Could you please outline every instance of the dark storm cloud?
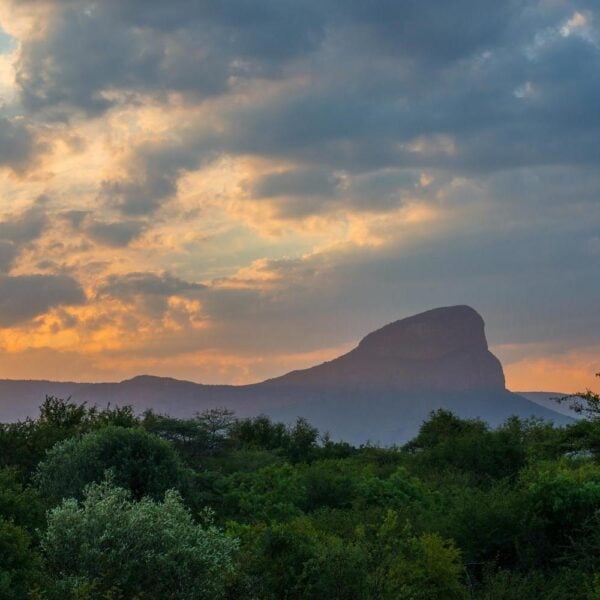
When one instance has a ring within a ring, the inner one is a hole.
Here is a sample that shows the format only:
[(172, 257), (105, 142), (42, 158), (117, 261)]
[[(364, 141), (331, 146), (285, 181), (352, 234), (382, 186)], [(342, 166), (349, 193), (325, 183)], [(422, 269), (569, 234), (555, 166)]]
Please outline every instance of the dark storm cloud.
[(127, 178), (103, 181), (101, 188), (101, 196), (110, 207), (118, 210), (125, 215), (134, 216), (143, 216), (153, 213), (167, 200), (176, 195), (178, 178), (183, 172), (197, 168), (215, 155), (214, 150), (210, 144), (203, 144), (207, 139), (202, 135), (199, 142), (192, 133), (183, 131), (180, 136), (172, 136), (176, 138), (164, 143), (158, 142), (142, 144), (136, 148), (129, 167), (130, 174)]
[(0, 239), (10, 241), (16, 244), (21, 244), (29, 242), (39, 237), (48, 223), (48, 219), (44, 207), (45, 200), (42, 196), (33, 206), (21, 213), (9, 217), (0, 223)]
[(186, 165), (191, 162), (193, 154), (181, 160), (181, 166), (177, 165), (173, 169), (169, 169), (169, 164), (173, 161), (168, 151), (163, 154), (165, 164), (161, 165), (160, 157), (156, 157), (154, 166), (149, 162), (143, 165), (143, 173), (136, 178), (131, 179), (106, 181), (102, 183), (101, 195), (111, 207), (115, 208), (126, 215), (143, 215), (151, 213), (160, 207), (161, 203), (170, 198), (175, 194), (177, 187), (177, 178)]
[(48, 219), (44, 205), (46, 200), (42, 196), (35, 204), (28, 209), (20, 213), (11, 215), (0, 221), (0, 272), (5, 272), (10, 270), (24, 246), (40, 237), (44, 230), (48, 224)]
[[(596, 165), (600, 157), (600, 111), (600, 56), (597, 5), (579, 0), (543, 4), (528, 0), (416, 1), (269, 0), (259, 3), (243, 0), (177, 1), (139, 0), (80, 2), (55, 0), (45, 35), (24, 41), (17, 75), (24, 105), (35, 111), (100, 113), (113, 105), (115, 91), (161, 96), (173, 91), (191, 94), (192, 99), (235, 93), (238, 84), (263, 78), (298, 79), (302, 83), (285, 86), (279, 93), (214, 109), (224, 126), (215, 131), (203, 124), (188, 124), (163, 142), (145, 143), (133, 151), (129, 177), (104, 182), (101, 193), (108, 204), (126, 215), (150, 215), (176, 194), (178, 177), (220, 154), (251, 154), (295, 161), (301, 165), (297, 174), (266, 175), (252, 184), (258, 196), (281, 200), (281, 214), (300, 217), (331, 208), (332, 180), (316, 172), (340, 170), (358, 174), (390, 169), (443, 169), (466, 173), (488, 172), (530, 165)], [(584, 24), (567, 25), (579, 9)], [(382, 205), (392, 203), (393, 192)]]
[[(307, 171), (326, 168), (360, 174), (385, 169), (443, 169), (457, 173), (484, 173), (526, 166), (596, 165), (600, 159), (600, 114), (596, 108), (600, 103), (600, 55), (597, 16), (586, 12), (588, 25), (568, 31), (563, 28), (578, 4), (564, 4), (561, 12), (537, 13), (529, 3), (522, 3), (520, 13), (512, 4), (510, 26), (489, 39), (485, 48), (474, 43), (461, 50), (461, 59), (450, 53), (432, 65), (432, 56), (416, 50), (389, 61), (379, 49), (361, 43), (361, 37), (345, 39), (343, 28), (322, 54), (318, 54), (304, 66), (311, 79), (311, 85), (292, 86), (263, 100), (228, 108), (220, 115), (227, 127), (217, 135), (201, 129), (182, 138), (180, 149), (166, 148), (161, 160), (169, 163), (167, 181), (143, 186), (145, 206), (159, 205), (175, 188), (178, 174), (194, 165), (190, 157), (204, 153), (252, 154), (296, 161)], [(309, 187), (305, 211), (283, 205), (283, 212), (302, 214), (321, 210)], [(423, 29), (424, 48), (442, 42)], [(135, 185), (123, 204), (137, 205)], [(477, 27), (463, 15), (466, 25)], [(174, 153), (171, 161), (165, 160), (168, 153)]]
[(349, 176), (329, 170), (314, 168), (310, 169), (298, 169), (262, 175), (245, 185), (249, 193), (253, 199), (270, 201), (278, 210), (278, 216), (290, 219), (299, 218), (336, 209), (376, 212), (384, 212), (398, 207), (408, 199), (425, 198), (443, 183), (447, 183), (447, 177), (437, 175), (435, 183), (430, 184), (426, 193), (419, 186), (420, 172), (413, 169), (383, 169)]
[(125, 247), (135, 239), (140, 236), (147, 226), (143, 222), (127, 220), (121, 221), (111, 221), (107, 222), (94, 220), (91, 220), (83, 225), (83, 230), (87, 233), (90, 238), (99, 243), (114, 247)]
[(9, 241), (4, 240), (0, 240), (0, 272), (5, 272), (9, 271), (18, 255), (18, 249), (15, 244)]
[(0, 275), (0, 326), (7, 327), (23, 322), (43, 314), (53, 307), (71, 305), (79, 305), (85, 303), (85, 295), (79, 283), (71, 277), (64, 275), (26, 275), (16, 276)]
[(158, 296), (167, 297), (175, 295), (183, 295), (198, 292), (206, 289), (205, 285), (199, 283), (189, 282), (167, 273), (157, 274), (145, 272), (135, 272), (119, 275), (109, 275), (98, 290), (98, 294), (124, 299), (134, 296)]
[[(509, 168), (524, 165), (574, 163), (596, 164), (600, 155), (595, 139), (600, 131), (600, 117), (595, 107), (600, 103), (600, 51), (596, 45), (576, 35), (565, 37), (557, 34), (530, 59), (523, 48), (514, 50), (503, 48), (473, 64), (457, 64), (440, 78), (413, 86), (411, 80), (390, 72), (386, 87), (371, 91), (368, 83), (347, 79), (317, 82), (313, 87), (300, 89), (232, 112), (230, 134), (225, 147), (230, 151), (291, 158), (302, 162), (358, 171), (392, 166), (458, 169), (471, 171)], [(443, 139), (453, 143), (444, 147)], [(385, 70), (378, 75), (385, 80)]]
[(92, 114), (106, 110), (112, 103), (105, 93), (119, 89), (160, 93), (171, 90), (193, 93), (205, 97), (221, 94), (229, 88), (231, 77), (278, 76), (282, 63), (306, 52), (315, 46), (323, 26), (318, 17), (311, 18), (312, 9), (299, 3), (272, 1), (253, 5), (242, 2), (99, 2), (66, 2), (53, 2), (55, 9), (45, 37), (29, 41), (25, 46), (18, 65), (18, 79), (24, 104), (31, 110), (60, 109), (59, 114), (64, 116), (69, 108), (78, 108)]
[(589, 244), (597, 233), (600, 222), (596, 219), (574, 225), (570, 219), (561, 223), (540, 215), (536, 228), (522, 227), (516, 222), (502, 230), (484, 226), (466, 235), (464, 231), (424, 234), (418, 242), (407, 248), (398, 243), (391, 243), (375, 248), (318, 253), (304, 258), (268, 260), (261, 268), (277, 277), (279, 284), (272, 288), (210, 289), (203, 297), (203, 309), (216, 325), (208, 334), (215, 345), (247, 352), (282, 352), (292, 347), (298, 351), (352, 342), (385, 323), (434, 307), (455, 304), (471, 304), (485, 317), (489, 341), (493, 344), (548, 343), (564, 351), (577, 345), (595, 344), (600, 326), (598, 299), (600, 292), (600, 252)]
[(243, 0), (173, 1), (109, 0), (102, 2), (56, 1), (51, 3), (55, 9), (45, 36), (27, 41), (19, 62), (18, 79), (26, 106), (33, 110), (61, 107), (76, 107), (90, 113), (106, 110), (112, 102), (104, 93), (117, 89), (157, 92), (172, 90), (196, 93), (204, 97), (224, 93), (236, 80), (257, 77), (282, 77), (288, 64), (308, 58), (330, 41), (343, 47), (360, 47), (362, 52), (374, 56), (397, 56), (436, 67), (467, 57), (485, 47), (501, 42), (522, 15), (525, 1), (498, 2), (475, 0), (459, 0), (450, 6), (441, 0), (428, 2), (384, 0), (380, 2), (329, 0), (266, 0), (262, 2)]
[(91, 211), (78, 209), (62, 211), (59, 216), (66, 221), (75, 230), (81, 232), (97, 243), (116, 248), (123, 248), (127, 246), (141, 235), (147, 229), (148, 225), (144, 222), (140, 220), (131, 219), (113, 220), (101, 220), (94, 218)]
[(310, 196), (330, 196), (334, 194), (339, 180), (329, 172), (315, 169), (309, 170), (293, 170), (263, 175), (253, 182), (250, 190), (253, 196), (261, 198), (270, 198), (293, 195)]
[(296, 218), (325, 210), (330, 203), (335, 202), (341, 180), (339, 176), (329, 171), (315, 168), (316, 169), (297, 169), (274, 173), (268, 173), (259, 177), (246, 186), (252, 198), (263, 200), (274, 201), (280, 215), (289, 218)]
[(0, 113), (0, 167), (8, 167), (16, 171), (21, 171), (25, 170), (36, 156), (37, 148), (35, 139), (31, 130), (23, 120), (5, 118)]

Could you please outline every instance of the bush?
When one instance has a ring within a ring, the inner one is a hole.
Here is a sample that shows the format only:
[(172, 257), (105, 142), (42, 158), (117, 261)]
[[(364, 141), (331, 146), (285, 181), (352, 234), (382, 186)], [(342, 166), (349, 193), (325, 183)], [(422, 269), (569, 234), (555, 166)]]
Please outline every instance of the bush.
[(30, 587), (39, 576), (38, 567), (38, 560), (29, 547), (30, 539), (26, 531), (11, 522), (6, 520), (0, 516), (0, 600), (17, 600), (30, 598), (29, 592)]
[(232, 555), (238, 544), (210, 524), (200, 525), (195, 523), (176, 492), (171, 490), (166, 493), (162, 503), (148, 498), (133, 503), (127, 490), (113, 486), (109, 481), (88, 486), (80, 505), (75, 499), (66, 500), (49, 513), (47, 530), (42, 540), (42, 549), (48, 571), (67, 594), (90, 593), (95, 597), (111, 594), (125, 598), (212, 599), (221, 597), (224, 584), (232, 569)]
[(115, 484), (128, 489), (136, 500), (148, 495), (156, 499), (161, 497), (170, 488), (182, 489), (187, 485), (188, 473), (175, 451), (169, 443), (141, 429), (114, 427), (110, 426), (97, 431), (63, 441), (54, 446), (47, 454), (46, 458), (39, 466), (35, 480), (41, 492), (52, 499), (58, 500), (69, 497), (80, 498), (86, 485), (103, 480), (106, 471), (110, 471)]

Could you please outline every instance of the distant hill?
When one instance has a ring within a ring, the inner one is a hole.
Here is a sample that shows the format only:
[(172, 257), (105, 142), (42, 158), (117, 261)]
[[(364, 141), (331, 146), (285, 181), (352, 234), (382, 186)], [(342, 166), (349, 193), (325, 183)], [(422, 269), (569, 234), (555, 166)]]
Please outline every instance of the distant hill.
[(329, 431), (333, 437), (356, 443), (372, 442), (384, 444), (401, 443), (413, 437), (430, 410), (446, 408), (463, 417), (479, 417), (496, 426), (512, 414), (522, 417), (536, 416), (562, 424), (571, 420), (560, 410), (506, 390), (501, 363), (488, 349), (483, 318), (473, 309), (465, 305), (434, 309), (390, 324), (366, 336), (355, 349), (342, 356), (311, 368), (296, 371), (256, 384), (240, 386), (202, 384), (146, 375), (116, 383), (88, 383), (0, 380), (0, 421), (12, 421), (37, 414), (37, 408), (47, 394), (103, 406), (131, 404), (138, 413), (148, 409), (182, 418), (216, 406), (232, 408), (240, 417), (264, 414), (288, 422), (299, 416), (305, 417), (322, 431)]
[(558, 403), (556, 399), (567, 396), (567, 393), (539, 391), (532, 392), (516, 392), (521, 396), (542, 406), (571, 417), (576, 418), (582, 418), (576, 412), (569, 408), (568, 402), (566, 403)]

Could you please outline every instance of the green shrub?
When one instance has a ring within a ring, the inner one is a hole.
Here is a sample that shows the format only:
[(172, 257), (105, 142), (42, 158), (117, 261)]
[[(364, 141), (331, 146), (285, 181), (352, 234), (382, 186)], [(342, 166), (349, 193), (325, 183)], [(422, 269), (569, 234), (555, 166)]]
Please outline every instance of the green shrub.
[(132, 501), (128, 492), (107, 482), (88, 486), (81, 503), (74, 499), (68, 499), (49, 513), (47, 530), (42, 540), (42, 549), (47, 569), (67, 594), (75, 594), (87, 589), (95, 598), (107, 594), (121, 594), (122, 598), (213, 599), (220, 597), (227, 578), (233, 567), (232, 556), (238, 544), (210, 524), (202, 525), (195, 523), (176, 491), (168, 491), (161, 503), (146, 497), (137, 502)]
[(156, 499), (161, 497), (168, 488), (183, 489), (187, 484), (189, 474), (171, 445), (158, 437), (138, 428), (126, 428), (109, 426), (82, 436), (71, 438), (59, 443), (48, 452), (45, 459), (39, 466), (35, 481), (42, 494), (56, 500), (72, 497), (81, 498), (86, 485), (103, 480), (105, 473), (109, 471), (115, 484), (128, 489), (136, 500), (148, 495)]

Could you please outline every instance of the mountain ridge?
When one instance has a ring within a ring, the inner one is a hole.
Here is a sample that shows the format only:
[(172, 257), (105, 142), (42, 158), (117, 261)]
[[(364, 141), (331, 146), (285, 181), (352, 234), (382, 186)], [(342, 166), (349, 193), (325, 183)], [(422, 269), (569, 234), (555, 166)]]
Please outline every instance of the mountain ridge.
[(328, 430), (334, 438), (344, 438), (353, 443), (363, 443), (369, 440), (387, 444), (404, 442), (412, 437), (431, 410), (446, 408), (463, 417), (481, 418), (496, 426), (513, 414), (523, 417), (534, 416), (562, 423), (571, 421), (568, 416), (506, 390), (501, 362), (489, 351), (483, 318), (471, 307), (459, 305), (438, 308), (392, 322), (364, 336), (352, 350), (330, 361), (253, 384), (237, 385), (206, 384), (150, 375), (139, 375), (119, 382), (87, 383), (26, 380), (0, 380), (0, 421), (12, 421), (34, 416), (45, 395), (70, 397), (75, 401), (101, 406), (130, 404), (137, 413), (148, 409), (178, 417), (190, 417), (203, 410), (217, 406), (230, 408), (243, 418), (265, 414), (273, 418), (289, 422), (300, 416), (307, 418), (322, 431)]
[(505, 389), (505, 380), (500, 361), (489, 351), (484, 331), (484, 320), (474, 309), (465, 305), (458, 305), (433, 309), (404, 319), (397, 320), (374, 331), (362, 338), (356, 347), (343, 355), (316, 366), (294, 371), (266, 381), (269, 385), (285, 383), (310, 382), (344, 385), (352, 384), (391, 385), (404, 391), (462, 391), (480, 389)]

